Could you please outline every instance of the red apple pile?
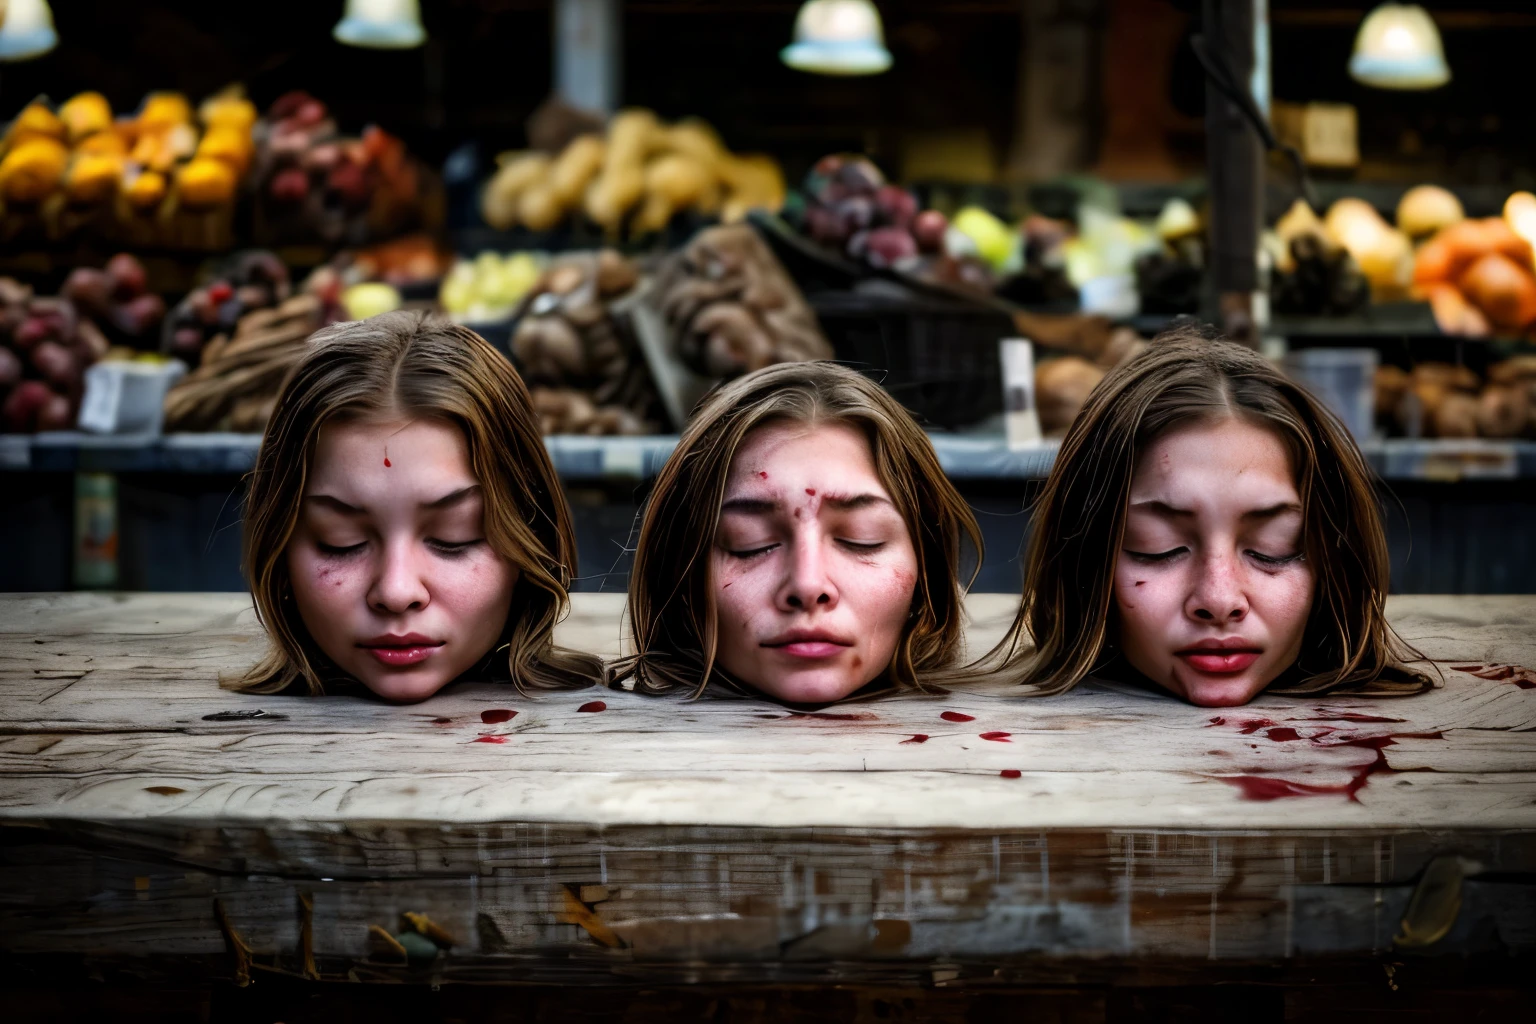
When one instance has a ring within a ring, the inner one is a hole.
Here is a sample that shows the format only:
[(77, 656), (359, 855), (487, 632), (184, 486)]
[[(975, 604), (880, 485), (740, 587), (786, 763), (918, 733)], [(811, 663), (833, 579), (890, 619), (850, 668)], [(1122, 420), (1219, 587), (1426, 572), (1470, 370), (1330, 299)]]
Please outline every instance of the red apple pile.
[(864, 157), (834, 154), (820, 159), (808, 175), (803, 188), (806, 204), (801, 227), (814, 241), (878, 269), (890, 268), (907, 269), (920, 265), (923, 256), (942, 254), (948, 222), (942, 212), (920, 209), (916, 197), (906, 189), (887, 182), (878, 167)]

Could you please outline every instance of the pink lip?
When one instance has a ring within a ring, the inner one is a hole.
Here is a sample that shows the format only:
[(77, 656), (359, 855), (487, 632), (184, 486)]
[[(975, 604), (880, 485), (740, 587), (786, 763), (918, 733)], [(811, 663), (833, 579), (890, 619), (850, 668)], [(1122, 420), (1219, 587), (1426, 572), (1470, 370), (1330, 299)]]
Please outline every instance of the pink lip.
[(811, 660), (829, 659), (854, 645), (851, 641), (822, 630), (792, 630), (760, 645), (781, 651), (795, 657)]
[(1233, 675), (1245, 671), (1257, 661), (1263, 651), (1242, 638), (1209, 639), (1176, 653), (1191, 667), (1202, 673), (1216, 675)]
[(385, 634), (359, 644), (385, 666), (400, 667), (420, 663), (433, 655), (444, 646), (445, 641), (436, 641), (417, 632), (402, 635)]

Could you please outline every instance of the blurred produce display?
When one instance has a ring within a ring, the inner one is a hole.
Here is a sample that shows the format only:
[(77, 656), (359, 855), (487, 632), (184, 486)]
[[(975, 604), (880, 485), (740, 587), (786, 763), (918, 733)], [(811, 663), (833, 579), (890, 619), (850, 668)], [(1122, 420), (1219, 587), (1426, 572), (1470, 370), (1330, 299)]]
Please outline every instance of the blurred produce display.
[(118, 254), (102, 269), (79, 267), (71, 274), (59, 296), (35, 296), (31, 287), (9, 278), (0, 277), (0, 405), (4, 432), (73, 429), (83, 393), (83, 370), (101, 359), (164, 358), (141, 350), (157, 344), (165, 306), (158, 296), (145, 292), (145, 268), (130, 254)]
[(1302, 316), (1345, 315), (1358, 311), (1371, 300), (1371, 286), (1352, 254), (1318, 217), (1305, 201), (1298, 199), (1270, 232), (1265, 233), (1264, 242), (1270, 253), (1274, 269), (1272, 304), (1277, 313)]
[(281, 259), (269, 251), (254, 250), (235, 254), (224, 261), (207, 283), (193, 289), (171, 312), (165, 321), (163, 350), (196, 368), (201, 361), (204, 348), (214, 337), (234, 331), (243, 317), (254, 310), (271, 308), (287, 300), (292, 292), (289, 270)]
[(579, 134), (556, 152), (530, 151), (503, 154), (482, 195), (482, 213), (487, 223), (500, 231), (520, 227), (536, 232), (549, 231), (576, 217), (598, 226), (609, 239), (638, 238), (662, 232), (677, 214), (689, 211), (728, 222), (740, 221), (752, 209), (779, 211), (786, 197), (781, 169), (771, 156), (730, 154), (710, 124), (693, 118), (667, 126), (647, 109), (628, 109), (615, 114), (601, 134)]
[(1465, 366), (1425, 361), (1409, 371), (1392, 365), (1378, 368), (1375, 384), (1375, 411), (1378, 424), (1390, 434), (1413, 437), (1467, 438), (1476, 437), (1499, 438), (1536, 437), (1536, 355), (1520, 355), (1491, 365), (1484, 379)]
[(316, 329), (342, 317), (334, 297), (339, 286), (333, 271), (325, 270), (312, 275), (300, 292), (271, 307), (256, 309), (241, 316), (231, 333), (216, 334), (202, 349), (200, 366), (183, 377), (167, 394), (164, 405), (166, 431), (218, 431), (259, 432), (264, 429), (284, 377), (303, 355), (306, 340)]
[(611, 305), (631, 293), (641, 280), (637, 266), (614, 250), (567, 255), (554, 260), (527, 294), (512, 342), (512, 353), (527, 384), (544, 433), (602, 435), (656, 433), (662, 420), (658, 393), (627, 317), (617, 315)]
[(207, 98), (194, 112), (188, 97), (176, 92), (150, 92), (135, 115), (115, 116), (104, 96), (96, 92), (82, 92), (55, 109), (45, 96), (32, 101), (15, 117), (0, 143), (0, 241), (29, 243), (54, 242), (87, 232), (128, 245), (210, 249), (228, 246), (236, 192), (254, 157), (253, 127), (257, 112), (237, 85)]
[(406, 151), (404, 142), (372, 124), (357, 137), (342, 136), (324, 103), (300, 90), (278, 97), (255, 128), (258, 144), (255, 175), (255, 241), (263, 246), (316, 242), (361, 246), (412, 231), (436, 229), (441, 223), (443, 202), (439, 180)]
[(1504, 216), (1479, 219), (1443, 218), (1429, 240), (1418, 250), (1413, 267), (1414, 288), (1431, 303), (1437, 325), (1445, 333), (1471, 337), (1516, 336), (1536, 328), (1536, 278), (1532, 242), (1536, 237), (1536, 195), (1515, 192), (1506, 203)]
[(685, 248), (667, 259), (656, 280), (656, 303), (674, 337), (678, 357), (694, 372), (710, 378), (730, 378), (777, 363), (833, 358), (833, 352), (804, 297), (758, 234), (749, 225), (723, 225), (700, 232)]
[(458, 259), (443, 280), (439, 292), (439, 303), (452, 320), (462, 323), (480, 323), (506, 319), (538, 281), (549, 258), (543, 253), (515, 252), (503, 256), (491, 251), (482, 251), (474, 259)]

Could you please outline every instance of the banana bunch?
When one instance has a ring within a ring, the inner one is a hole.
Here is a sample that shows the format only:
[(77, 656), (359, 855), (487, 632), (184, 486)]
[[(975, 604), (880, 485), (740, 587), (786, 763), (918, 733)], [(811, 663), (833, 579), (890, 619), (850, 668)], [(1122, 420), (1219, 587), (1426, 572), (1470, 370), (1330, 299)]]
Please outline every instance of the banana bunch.
[(580, 135), (556, 155), (535, 151), (503, 154), (482, 196), (482, 213), (488, 225), (503, 230), (519, 226), (535, 231), (549, 231), (578, 212), (614, 239), (625, 232), (634, 238), (662, 231), (675, 214), (689, 209), (730, 222), (740, 221), (750, 209), (780, 210), (786, 194), (781, 168), (770, 156), (730, 154), (711, 126), (696, 118), (666, 126), (648, 109), (628, 109), (612, 117), (604, 135)]

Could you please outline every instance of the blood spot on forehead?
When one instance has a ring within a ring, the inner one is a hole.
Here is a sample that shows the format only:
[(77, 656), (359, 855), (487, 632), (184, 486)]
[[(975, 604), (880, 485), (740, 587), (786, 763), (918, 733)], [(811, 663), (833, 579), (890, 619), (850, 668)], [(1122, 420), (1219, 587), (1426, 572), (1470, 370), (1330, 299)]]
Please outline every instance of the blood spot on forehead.
[(386, 456), (383, 461), (383, 464), (386, 468), (390, 468), (392, 465), (391, 460)]
[(812, 488), (807, 488), (805, 492), (807, 495), (814, 496), (817, 494), (816, 490)]
[(758, 476), (763, 479), (768, 479), (769, 474), (765, 471), (759, 471)]

